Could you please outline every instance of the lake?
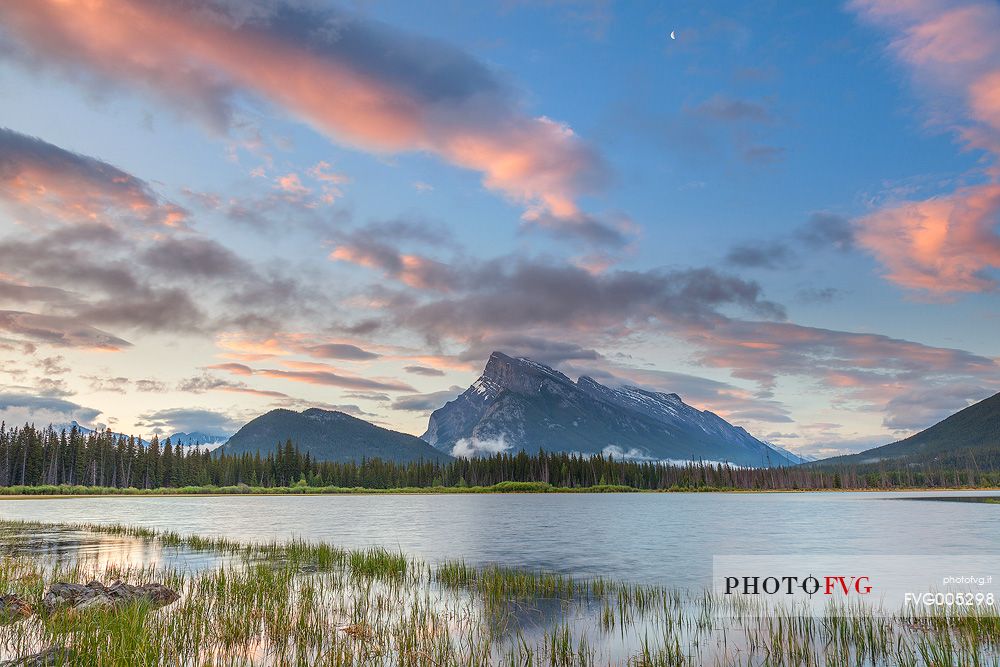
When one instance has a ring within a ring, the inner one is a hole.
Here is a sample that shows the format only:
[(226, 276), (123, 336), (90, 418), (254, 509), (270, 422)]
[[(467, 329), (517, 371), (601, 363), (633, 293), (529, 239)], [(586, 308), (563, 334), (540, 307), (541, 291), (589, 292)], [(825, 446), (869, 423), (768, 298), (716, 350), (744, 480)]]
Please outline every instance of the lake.
[(925, 501), (929, 498), (997, 495), (964, 491), (897, 493), (783, 493), (440, 495), (142, 497), (0, 500), (0, 518), (49, 522), (124, 523), (165, 530), (253, 541), (298, 537), (325, 541), (349, 548), (379, 545), (411, 554), (431, 563), (460, 558), (476, 566), (493, 563), (551, 571), (582, 577), (607, 576), (637, 582), (687, 588), (710, 586), (714, 554), (979, 554), (993, 556), (1000, 551), (1000, 504)]

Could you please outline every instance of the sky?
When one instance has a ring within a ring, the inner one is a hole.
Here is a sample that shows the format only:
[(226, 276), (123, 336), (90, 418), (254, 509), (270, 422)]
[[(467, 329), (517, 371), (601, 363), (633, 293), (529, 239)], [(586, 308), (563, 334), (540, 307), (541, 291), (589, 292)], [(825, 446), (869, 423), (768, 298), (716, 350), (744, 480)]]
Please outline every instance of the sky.
[(608, 0), (425, 2), (297, 0), (6, 0), (0, 10), (0, 414), (8, 424), (80, 423), (138, 435), (199, 431), (226, 435), (270, 408), (334, 408), (391, 428), (421, 435), (430, 412), (465, 390), (494, 349), (546, 363), (571, 375), (671, 392), (785, 448), (815, 457), (857, 451), (901, 438), (1000, 390), (1000, 7), (994, 0), (854, 0), (845, 3), (615, 2)]

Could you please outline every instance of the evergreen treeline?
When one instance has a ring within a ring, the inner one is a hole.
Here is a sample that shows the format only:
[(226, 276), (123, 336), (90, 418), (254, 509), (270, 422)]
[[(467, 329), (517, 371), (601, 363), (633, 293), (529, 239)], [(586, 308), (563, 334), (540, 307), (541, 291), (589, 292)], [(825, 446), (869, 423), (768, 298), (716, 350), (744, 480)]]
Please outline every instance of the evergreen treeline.
[(946, 463), (909, 464), (894, 468), (887, 465), (824, 467), (819, 464), (784, 468), (750, 469), (714, 464), (665, 465), (660, 463), (623, 460), (597, 455), (588, 457), (563, 453), (503, 454), (477, 459), (457, 459), (447, 462), (393, 463), (374, 458), (355, 463), (321, 462), (302, 454), (289, 440), (267, 455), (215, 455), (195, 447), (174, 446), (168, 438), (161, 442), (154, 436), (149, 443), (107, 431), (84, 433), (74, 426), (71, 430), (37, 429), (29, 425), (11, 429), (0, 423), (0, 487), (60, 485), (139, 489), (248, 486), (269, 488), (298, 486), (384, 489), (403, 488), (490, 486), (505, 482), (531, 482), (571, 488), (616, 485), (648, 490), (705, 489), (865, 489), (966, 486), (971, 487), (1000, 487), (1000, 451), (977, 451), (975, 460), (955, 456)]

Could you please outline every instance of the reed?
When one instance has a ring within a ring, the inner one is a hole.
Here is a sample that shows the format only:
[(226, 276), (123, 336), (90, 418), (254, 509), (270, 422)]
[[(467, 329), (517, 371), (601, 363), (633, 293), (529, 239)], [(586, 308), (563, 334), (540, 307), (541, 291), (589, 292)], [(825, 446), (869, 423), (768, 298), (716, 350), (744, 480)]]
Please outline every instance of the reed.
[[(355, 551), (303, 540), (254, 544), (118, 525), (72, 526), (0, 522), (0, 593), (15, 593), (39, 609), (46, 585), (54, 581), (122, 580), (127, 583), (163, 582), (181, 591), (181, 601), (160, 610), (140, 604), (114, 610), (54, 611), (0, 627), (0, 662), (57, 646), (50, 664), (82, 666), (389, 665), (419, 666), (508, 665), (760, 666), (1000, 666), (1000, 618), (981, 609), (919, 617), (904, 610), (894, 616), (880, 616), (860, 608), (831, 608), (816, 619), (699, 591), (692, 592), (604, 579), (580, 580), (559, 574), (495, 566), (477, 568), (458, 560), (432, 566), (398, 552), (375, 547)], [(94, 553), (31, 549), (38, 540), (72, 540), (81, 530), (136, 541), (154, 552), (214, 554), (203, 568), (110, 562)]]

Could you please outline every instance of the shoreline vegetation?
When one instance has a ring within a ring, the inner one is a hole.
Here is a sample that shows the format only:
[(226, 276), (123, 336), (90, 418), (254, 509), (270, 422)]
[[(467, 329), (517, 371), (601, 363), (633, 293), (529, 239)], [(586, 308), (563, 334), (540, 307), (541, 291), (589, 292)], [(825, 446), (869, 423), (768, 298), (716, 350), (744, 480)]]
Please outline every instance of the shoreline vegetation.
[(873, 463), (857, 465), (825, 465), (820, 462), (787, 467), (749, 468), (714, 462), (664, 462), (556, 452), (508, 452), (480, 458), (458, 458), (445, 462), (432, 461), (396, 462), (375, 458), (358, 461), (322, 461), (302, 452), (289, 440), (267, 453), (232, 455), (185, 446), (174, 446), (169, 439), (146, 442), (107, 431), (84, 433), (75, 427), (62, 431), (0, 425), (0, 495), (121, 495), (205, 493), (457, 493), (683, 491), (747, 491), (985, 489), (1000, 489), (1000, 465), (994, 465), (994, 459), (980, 452), (978, 458)]
[[(830, 607), (817, 618), (765, 608), (700, 589), (692, 591), (604, 578), (579, 579), (556, 573), (515, 569), (498, 564), (476, 568), (458, 560), (432, 564), (380, 547), (347, 551), (330, 544), (300, 540), (253, 543), (121, 525), (77, 525), (0, 521), (0, 588), (38, 611), (0, 625), (0, 664), (31, 665), (30, 657), (45, 654), (51, 666), (256, 665), (394, 665), (437, 667), (448, 665), (572, 666), (613, 665), (676, 667), (710, 664), (719, 667), (788, 666), (998, 666), (1000, 617), (983, 609), (948, 610), (926, 617), (907, 610), (884, 614), (857, 607)], [(41, 600), (54, 582), (82, 583), (91, 581), (139, 586), (156, 582), (178, 592), (181, 599), (164, 608), (138, 603), (84, 611), (47, 610)], [(79, 551), (56, 549), (61, 533), (66, 544), (79, 544), (81, 532), (107, 536), (111, 547), (132, 541), (148, 546), (138, 551), (160, 561), (122, 562), (102, 557), (91, 548)], [(169, 559), (195, 553), (208, 557), (197, 570), (177, 568)]]
[[(708, 486), (686, 488), (680, 487), (652, 490), (616, 485), (603, 485), (588, 487), (559, 487), (537, 482), (502, 482), (491, 486), (461, 487), (413, 487), (391, 488), (286, 486), (282, 487), (251, 487), (246, 485), (222, 487), (168, 487), (151, 489), (77, 486), (63, 486), (0, 487), (0, 499), (43, 499), (99, 497), (258, 496), (383, 495), (448, 495), (471, 494), (589, 494), (622, 493), (659, 494), (692, 493), (799, 493), (822, 492), (852, 493), (875, 492), (905, 493), (909, 492), (1000, 491), (1000, 487), (973, 487), (967, 486), (939, 487), (845, 488), (809, 489), (766, 489), (720, 488)], [(989, 498), (984, 498), (983, 502), (991, 502)]]

